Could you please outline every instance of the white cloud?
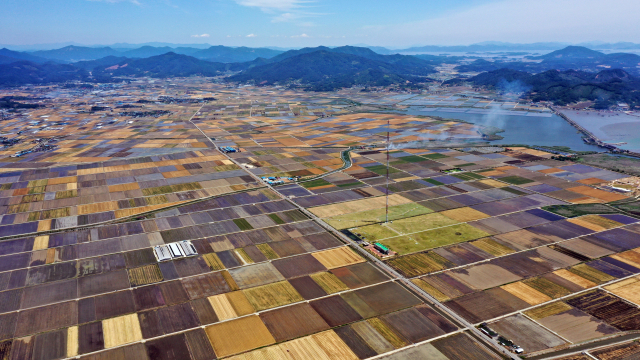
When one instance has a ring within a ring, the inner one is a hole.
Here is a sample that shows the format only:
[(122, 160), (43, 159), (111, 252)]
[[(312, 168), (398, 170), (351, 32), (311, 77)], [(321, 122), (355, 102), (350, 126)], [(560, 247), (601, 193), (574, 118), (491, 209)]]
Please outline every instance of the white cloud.
[(296, 0), (234, 0), (239, 4), (243, 6), (252, 7), (256, 7), (267, 11), (271, 10), (286, 11), (298, 8), (310, 1)]
[(300, 35), (296, 35), (290, 37), (292, 38), (310, 38), (310, 36), (304, 33)]
[(556, 41), (563, 42), (578, 42), (588, 40), (617, 41), (632, 41), (640, 31), (640, 24), (637, 20), (637, 15), (640, 11), (640, 2), (636, 0), (538, 0), (534, 2), (529, 0), (499, 0), (446, 14), (422, 21), (388, 26), (374, 26), (365, 28), (367, 33), (378, 38), (381, 42), (395, 43), (399, 40), (405, 44), (458, 44), (492, 40), (518, 42)]
[(272, 22), (276, 23), (281, 22), (296, 22), (300, 19), (324, 15), (320, 13), (310, 12), (306, 10), (309, 6), (309, 4), (317, 2), (315, 0), (235, 0), (236, 3), (243, 6), (258, 8), (264, 12), (272, 16)]
[(256, 35), (252, 33), (253, 34), (246, 35), (247, 38), (253, 38), (257, 36), (258, 35)]
[(136, 5), (141, 5), (141, 3), (137, 0), (87, 0), (89, 1), (100, 2), (115, 3), (124, 2), (128, 2), (132, 3)]
[(210, 34), (208, 34), (204, 33), (206, 34), (196, 35), (191, 35), (191, 37), (196, 38), (209, 38), (210, 36)]

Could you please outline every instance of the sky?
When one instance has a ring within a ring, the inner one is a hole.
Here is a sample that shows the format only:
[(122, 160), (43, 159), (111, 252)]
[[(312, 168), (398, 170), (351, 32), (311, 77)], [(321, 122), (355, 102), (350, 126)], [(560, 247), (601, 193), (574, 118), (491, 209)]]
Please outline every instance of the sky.
[(123, 43), (137, 44), (151, 42), (163, 42), (179, 44), (205, 43), (215, 45), (285, 47), (358, 45), (383, 46), (394, 48), (422, 45), (465, 45), (487, 41), (497, 41), (519, 43), (546, 42), (578, 43), (592, 41), (616, 42), (627, 41), (640, 41), (640, 21), (636, 18), (640, 11), (640, 1), (635, 0), (342, 0), (0, 0), (0, 45), (60, 44), (70, 42), (87, 45)]

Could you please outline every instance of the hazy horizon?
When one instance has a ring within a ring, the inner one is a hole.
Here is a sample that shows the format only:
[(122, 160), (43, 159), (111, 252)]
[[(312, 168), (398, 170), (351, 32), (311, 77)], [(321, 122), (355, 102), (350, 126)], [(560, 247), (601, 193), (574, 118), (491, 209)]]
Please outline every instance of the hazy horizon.
[(613, 0), (606, 2), (595, 0), (539, 0), (534, 4), (524, 0), (455, 0), (444, 3), (436, 1), (406, 0), (401, 4), (388, 2), (320, 0), (69, 0), (58, 2), (39, 0), (4, 0), (0, 14), (0, 45), (31, 46), (49, 44), (76, 43), (88, 46), (122, 43), (137, 44), (156, 42), (183, 44), (210, 44), (232, 46), (295, 48), (320, 45), (333, 46), (360, 44), (398, 48), (425, 45), (465, 45), (488, 41), (519, 43), (554, 42), (577, 44), (585, 42), (633, 42), (640, 31), (640, 25), (634, 14), (640, 13), (640, 2), (627, 0)]

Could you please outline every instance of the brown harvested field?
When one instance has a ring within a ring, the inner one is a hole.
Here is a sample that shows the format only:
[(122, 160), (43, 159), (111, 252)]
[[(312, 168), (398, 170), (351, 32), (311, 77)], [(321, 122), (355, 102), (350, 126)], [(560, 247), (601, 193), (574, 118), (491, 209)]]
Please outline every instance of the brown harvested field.
[(616, 221), (605, 218), (601, 216), (595, 215), (588, 215), (577, 218), (574, 218), (566, 220), (575, 224), (598, 232), (613, 228), (622, 226), (623, 224)]
[(291, 306), (285, 307), (270, 311), (261, 313), (260, 317), (277, 342), (285, 341), (319, 332), (320, 331), (327, 330), (331, 328), (324, 320), (309, 304), (304, 303)]
[(619, 332), (618, 330), (608, 325), (601, 320), (595, 318), (577, 309), (571, 309), (571, 310), (558, 314), (546, 317), (537, 321), (544, 326), (566, 339), (574, 343), (580, 342), (601, 337)]
[(486, 238), (470, 242), (470, 244), (492, 255), (497, 256), (502, 256), (507, 255), (516, 251), (490, 238)]
[(413, 279), (412, 282), (426, 292), (438, 300), (438, 301), (443, 302), (450, 300), (450, 298), (432, 285), (421, 279)]
[(490, 216), (477, 210), (473, 209), (469, 207), (464, 207), (462, 208), (448, 210), (440, 212), (440, 214), (459, 222), (466, 222), (483, 219)]
[(571, 355), (569, 356), (555, 359), (558, 360), (591, 360), (593, 359), (586, 355)]
[(230, 270), (229, 272), (238, 286), (243, 289), (267, 284), (285, 280), (284, 278), (271, 263), (267, 262), (238, 268)]
[(527, 230), (519, 230), (503, 234), (493, 236), (496, 241), (501, 242), (514, 249), (519, 251), (535, 247), (543, 246), (555, 242), (565, 240), (559, 237), (536, 234)]
[(562, 313), (573, 309), (569, 304), (559, 301), (544, 305), (540, 307), (526, 311), (525, 314), (534, 320), (537, 320)]
[(102, 321), (103, 334), (104, 338), (104, 344), (105, 348), (109, 348), (141, 340), (143, 339), (139, 321), (137, 314), (131, 314)]
[(306, 300), (310, 300), (314, 299), (328, 295), (328, 293), (321, 287), (309, 276), (301, 277), (289, 280), (289, 282), (302, 296)]
[(209, 273), (180, 280), (190, 299), (196, 299), (228, 292), (232, 290), (229, 284), (225, 279), (223, 274), (219, 272), (214, 273)]
[(327, 331), (321, 333), (293, 340), (240, 355), (227, 358), (230, 360), (288, 360), (292, 359), (299, 360), (327, 360), (336, 359), (357, 360), (358, 358), (333, 331)]
[(482, 290), (499, 286), (508, 283), (521, 280), (521, 277), (512, 273), (505, 269), (496, 265), (490, 264), (482, 264), (459, 270), (450, 271), (449, 275), (474, 289)]
[[(398, 283), (394, 282), (389, 282), (378, 285), (357, 290), (352, 292), (377, 315), (383, 314), (413, 306), (421, 304), (422, 301)], [(357, 307), (353, 307), (364, 317), (368, 317), (359, 312)]]
[(640, 358), (640, 344), (636, 342), (612, 346), (608, 348), (597, 350), (589, 352), (598, 359), (601, 360), (632, 360)]
[(354, 331), (351, 327), (347, 326), (343, 326), (335, 329), (335, 332), (360, 359), (367, 359), (378, 354), (361, 338), (359, 334)]
[(435, 341), (431, 343), (436, 349), (450, 360), (483, 360), (492, 359), (497, 360), (501, 358), (486, 349), (475, 340), (470, 337), (465, 333), (460, 333), (441, 339)]
[(140, 286), (163, 281), (164, 280), (160, 269), (157, 264), (152, 264), (136, 268), (129, 269), (129, 278), (132, 286)]
[(272, 263), (281, 274), (287, 279), (311, 274), (327, 270), (319, 261), (310, 254), (301, 255), (272, 261)]
[(609, 255), (616, 252), (606, 248), (592, 243), (583, 239), (574, 239), (561, 243), (559, 246), (563, 248), (568, 249), (575, 252), (579, 254), (593, 259)]
[(447, 307), (450, 308), (472, 323), (477, 323), (494, 318), (529, 307), (530, 305), (522, 300), (499, 288), (496, 288), (482, 292), (473, 293), (445, 303)]
[(596, 284), (601, 284), (610, 281), (615, 280), (614, 276), (609, 275), (589, 266), (585, 264), (579, 264), (569, 269), (569, 271)]
[[(395, 258), (388, 261), (388, 264), (407, 277), (413, 277), (423, 275), (442, 270), (446, 268), (446, 259), (432, 252), (422, 253), (412, 254)], [(444, 261), (437, 261), (441, 259)]]
[(221, 321), (235, 318), (239, 316), (231, 304), (225, 293), (213, 296), (207, 298), (216, 315), (219, 320)]
[(329, 272), (320, 272), (309, 276), (328, 294), (331, 294), (342, 291), (349, 290), (349, 287), (345, 284), (333, 274)]
[(380, 334), (391, 344), (396, 348), (401, 348), (408, 345), (408, 341), (402, 338), (399, 334), (394, 331), (383, 321), (379, 318), (371, 318), (366, 321)]
[(415, 359), (444, 360), (450, 360), (430, 343), (426, 343), (415, 347), (413, 347), (385, 356), (378, 358), (384, 360), (394, 360)]
[(334, 269), (340, 267), (351, 265), (359, 263), (365, 262), (365, 259), (360, 256), (348, 246), (312, 253), (312, 256), (328, 269)]
[(640, 304), (640, 277), (635, 277), (633, 278), (627, 279), (605, 287), (604, 288), (610, 292), (624, 299), (636, 304)]
[(376, 353), (380, 354), (395, 350), (395, 347), (383, 336), (368, 322), (363, 321), (352, 324), (351, 327), (366, 343), (369, 347), (373, 349)]
[(275, 340), (267, 328), (258, 316), (251, 316), (207, 326), (205, 330), (213, 346), (215, 352), (218, 357), (222, 357), (232, 355), (268, 345), (274, 344)]
[(552, 300), (552, 298), (521, 282), (517, 282), (500, 287), (504, 290), (526, 302), (530, 305), (536, 305)]
[(253, 307), (258, 311), (260, 311), (301, 301), (305, 301), (302, 297), (288, 281), (282, 281), (284, 282), (275, 283), (249, 289), (243, 290), (244, 294)]
[(348, 288), (353, 289), (371, 285), (389, 280), (389, 276), (386, 275), (376, 267), (370, 263), (365, 263), (367, 262), (331, 270), (330, 273), (336, 276), (338, 280), (345, 284)]
[(553, 299), (555, 299), (567, 295), (571, 293), (571, 291), (557, 283), (552, 281), (547, 278), (543, 277), (538, 277), (525, 280), (524, 283), (528, 286)]
[(235, 292), (231, 292), (225, 294), (231, 305), (238, 316), (248, 315), (256, 311), (248, 300), (244, 292), (240, 291), (236, 291)]
[(534, 352), (551, 348), (565, 344), (566, 342), (554, 334), (520, 314), (517, 314), (490, 324), (491, 328), (503, 336), (513, 341), (524, 349), (528, 353)]
[(597, 285), (597, 284), (591, 281), (576, 274), (565, 269), (561, 269), (552, 273), (585, 289), (593, 287)]
[(321, 299), (310, 302), (311, 307), (332, 327), (340, 326), (363, 319), (342, 297), (336, 295), (331, 297)]
[(15, 336), (18, 337), (47, 331), (77, 324), (78, 318), (77, 302), (71, 301), (22, 311), (18, 313), (3, 314), (0, 322), (2, 330), (2, 339), (11, 338), (14, 334), (15, 329)]
[(474, 290), (452, 277), (447, 273), (441, 273), (436, 275), (424, 277), (423, 276), (422, 280), (429, 284), (448, 297), (453, 299), (470, 293), (474, 292)]
[(334, 331), (326, 331), (321, 333), (315, 334), (311, 336), (320, 346), (324, 351), (330, 359), (337, 359), (354, 360), (358, 358), (340, 338)]
[(629, 251), (617, 254), (611, 257), (615, 259), (636, 267), (640, 267), (640, 253), (636, 251), (631, 250)]
[(566, 189), (567, 190), (583, 195), (589, 196), (607, 202), (611, 202), (619, 200), (627, 199), (627, 197), (623, 195), (619, 194), (612, 193), (587, 186), (577, 186), (579, 187), (574, 187)]

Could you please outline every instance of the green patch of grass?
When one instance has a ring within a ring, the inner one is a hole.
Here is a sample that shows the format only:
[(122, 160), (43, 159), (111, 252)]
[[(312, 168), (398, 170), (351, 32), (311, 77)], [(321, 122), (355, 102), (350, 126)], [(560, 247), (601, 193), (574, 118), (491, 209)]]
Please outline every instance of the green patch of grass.
[(465, 172), (467, 173), (453, 174), (451, 175), (459, 179), (467, 181), (473, 180), (477, 180), (484, 179), (485, 177), (481, 175), (475, 173), (469, 172)]
[(389, 238), (398, 235), (397, 233), (384, 226), (377, 224), (371, 225), (360, 227), (351, 231), (354, 233), (360, 234), (364, 240), (371, 242)]
[(414, 155), (410, 155), (411, 156), (409, 156), (402, 157), (398, 158), (405, 162), (413, 163), (422, 162), (426, 160), (422, 157)]
[(292, 210), (282, 213), (292, 219), (294, 221), (304, 221), (309, 219), (308, 217), (298, 210)]
[(3, 191), (10, 190), (12, 186), (12, 183), (6, 183), (1, 185), (0, 186), (0, 191)]
[(421, 156), (428, 159), (435, 160), (445, 158), (448, 156), (438, 153), (432, 153), (434, 154), (423, 155)]
[(457, 165), (457, 167), (464, 167), (476, 165), (475, 163), (464, 163), (466, 164)]
[(490, 236), (490, 234), (475, 228), (467, 224), (460, 224), (443, 228), (435, 229), (419, 233), (392, 238), (385, 240), (385, 245), (402, 255), (440, 247), (468, 241)]
[(527, 195), (527, 193), (523, 191), (519, 190), (509, 187), (502, 187), (504, 188), (500, 188), (500, 189), (514, 194), (519, 196), (526, 195)]
[(394, 165), (399, 165), (409, 163), (409, 162), (401, 160), (393, 160), (395, 161), (391, 161), (390, 164), (391, 165), (396, 166)]
[(444, 185), (444, 183), (438, 181), (433, 179), (427, 178), (429, 179), (422, 179), (425, 181), (434, 185), (439, 186)]
[(318, 179), (307, 182), (301, 183), (302, 186), (306, 188), (311, 188), (318, 187), (322, 186), (333, 185), (333, 184), (323, 179)]
[(517, 176), (506, 176), (508, 177), (499, 178), (500, 181), (506, 182), (510, 184), (517, 185), (521, 185), (531, 183), (535, 181), (529, 179)]
[[(387, 166), (385, 165), (373, 165), (375, 166), (366, 167), (366, 169), (379, 175), (386, 175), (387, 171)], [(389, 174), (398, 173), (401, 171), (394, 168), (390, 167), (389, 166), (388, 172), (389, 170)]]
[(280, 218), (277, 214), (269, 214), (268, 216), (277, 224), (285, 224), (285, 221)]
[(542, 209), (565, 217), (570, 218), (586, 215), (595, 214), (615, 214), (620, 212), (615, 209), (603, 204), (577, 204), (573, 205), (554, 205), (543, 207)]
[(246, 219), (234, 219), (233, 221), (240, 229), (241, 230), (250, 230), (254, 228), (248, 223), (248, 222)]
[[(385, 221), (385, 208), (347, 214), (326, 219), (324, 220), (336, 229), (347, 229)], [(434, 211), (417, 203), (409, 203), (390, 207), (389, 208), (389, 219), (392, 221), (409, 217), (431, 213)]]
[(429, 214), (407, 218), (395, 221), (388, 226), (402, 234), (407, 234), (414, 233), (436, 228), (455, 224), (459, 223), (459, 221), (454, 220), (438, 213), (433, 213)]

